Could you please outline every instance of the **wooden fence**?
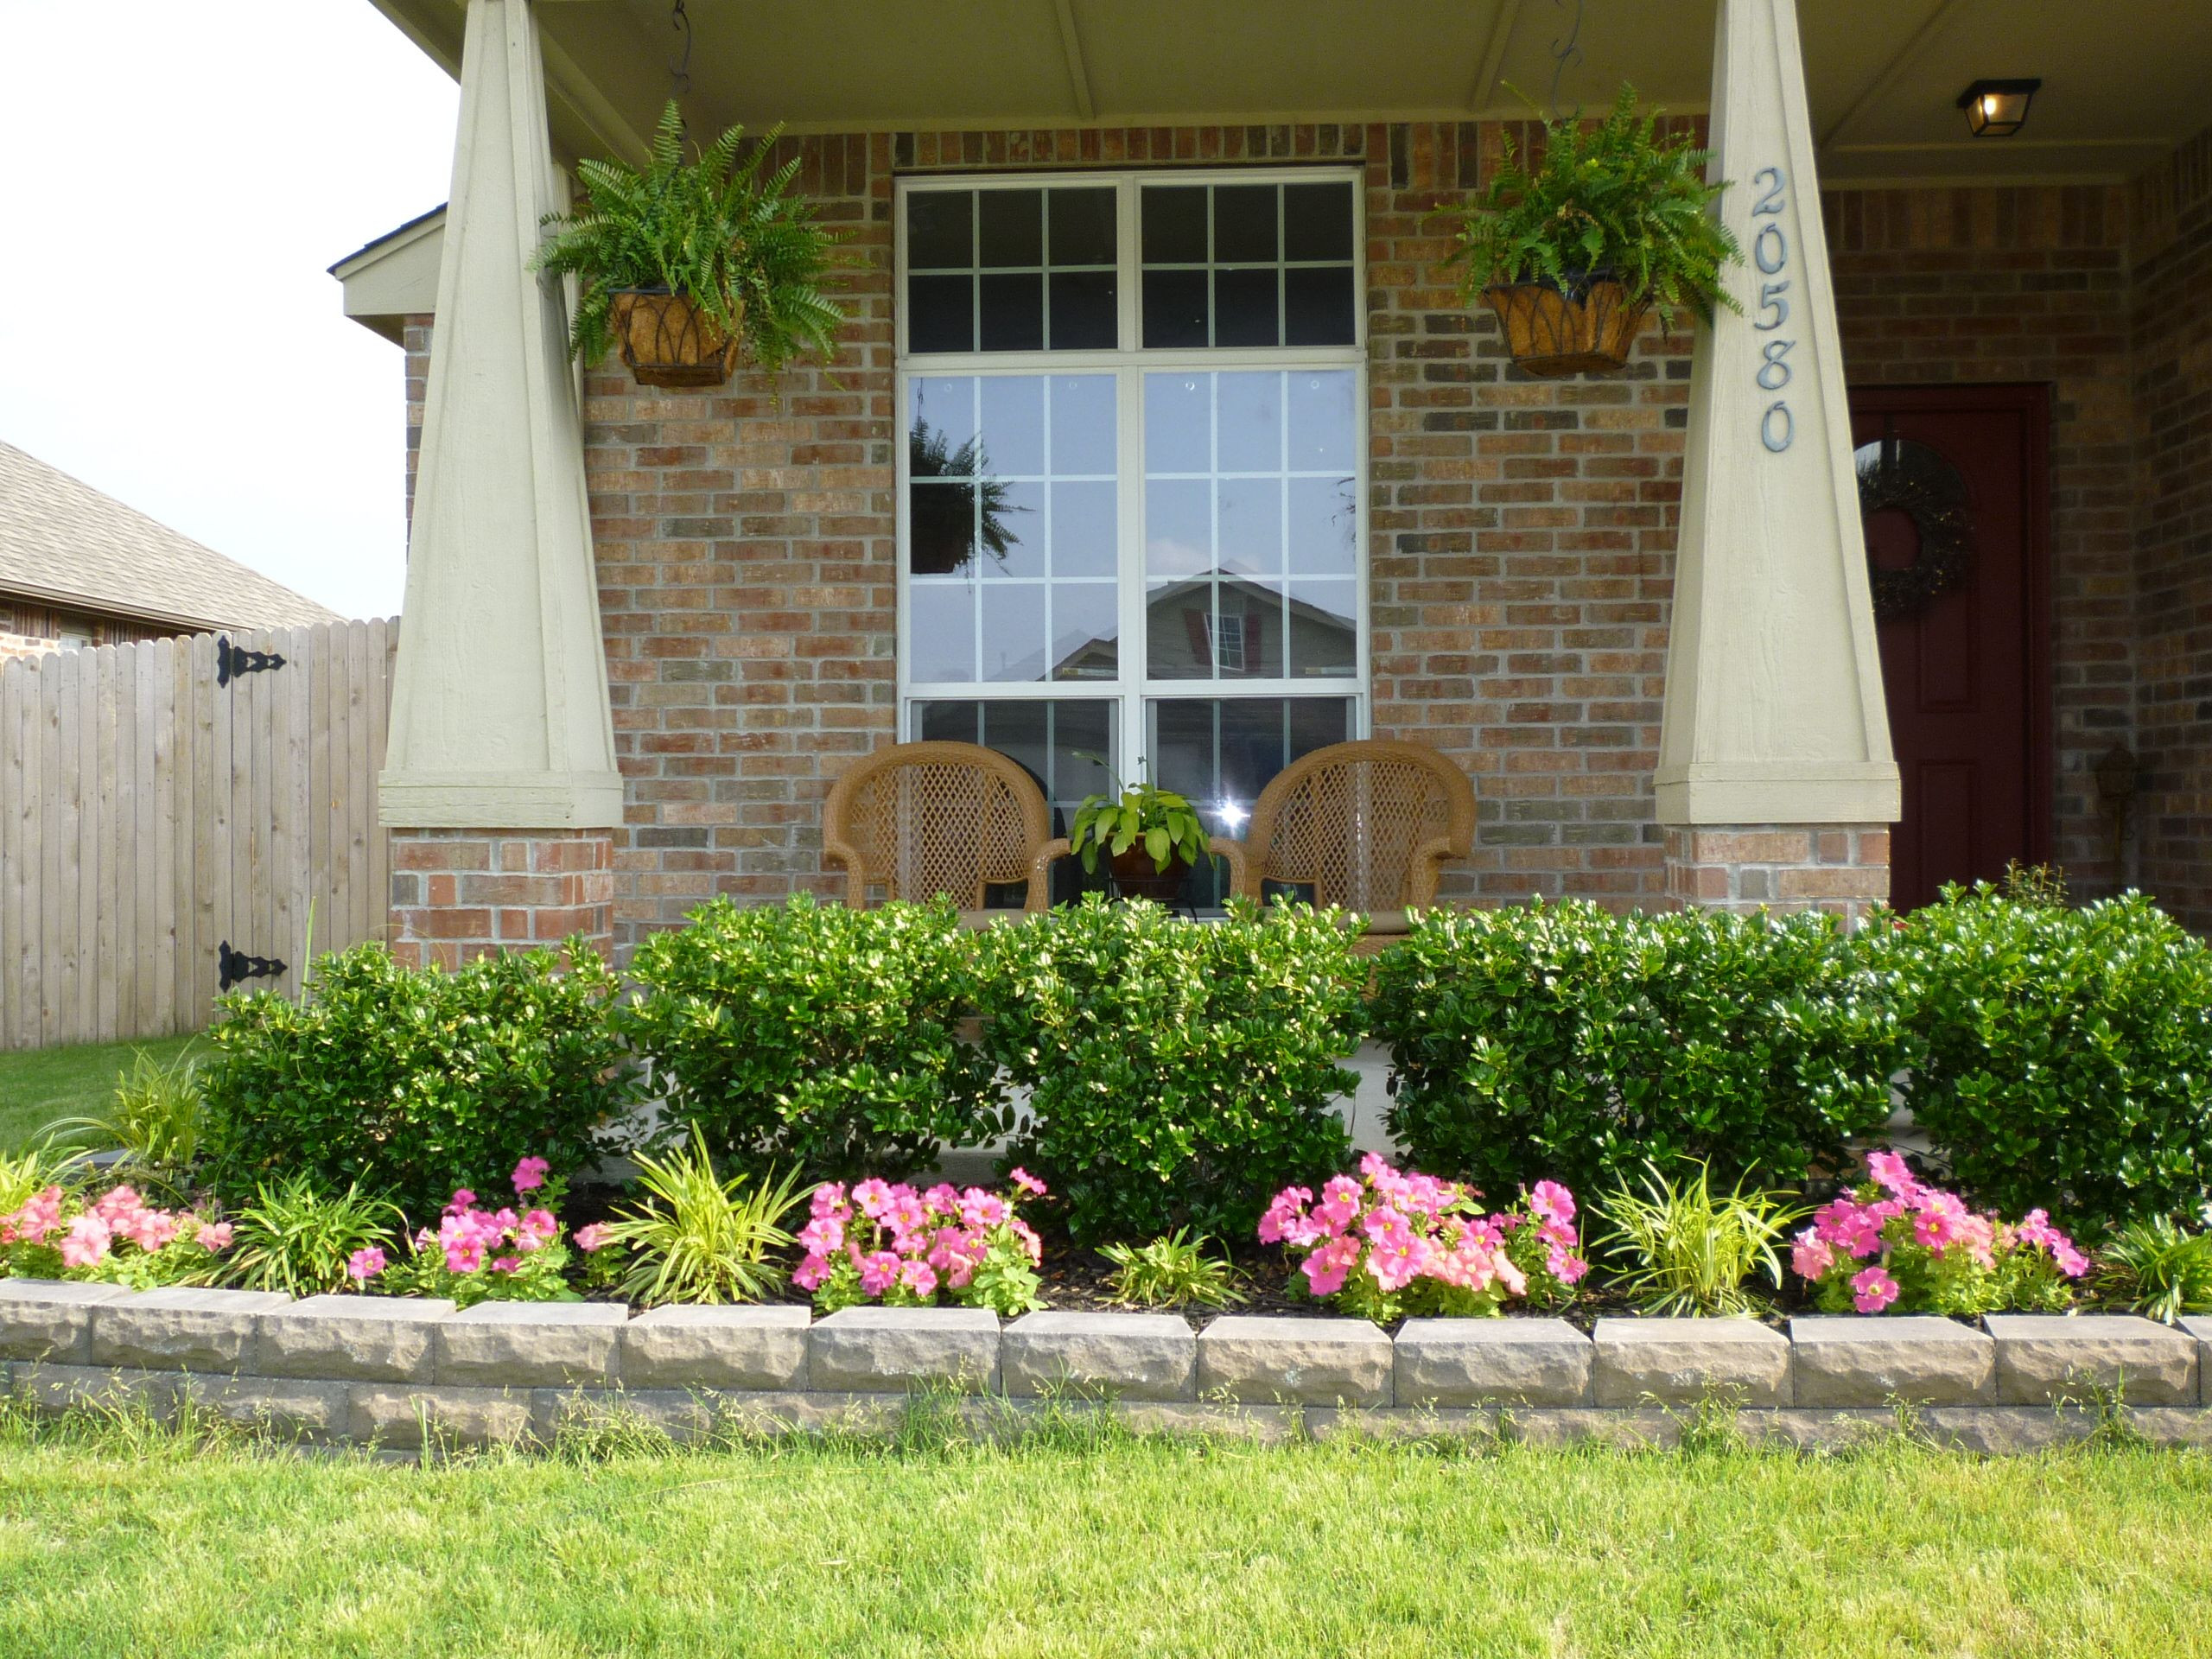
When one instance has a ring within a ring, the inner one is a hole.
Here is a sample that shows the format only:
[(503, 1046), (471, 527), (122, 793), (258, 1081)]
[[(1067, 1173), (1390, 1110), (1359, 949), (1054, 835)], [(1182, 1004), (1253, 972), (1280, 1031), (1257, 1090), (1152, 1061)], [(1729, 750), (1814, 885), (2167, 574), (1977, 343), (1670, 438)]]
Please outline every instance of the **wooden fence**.
[[(284, 972), (245, 982), (296, 993), (310, 943), (315, 954), (384, 933), (388, 906), (386, 834), (376, 822), (375, 778), (383, 763), (395, 626), (376, 620), (231, 636), (207, 635), (60, 652), (0, 667), (0, 1047), (18, 1048), (150, 1037), (199, 1029), (210, 1021), (225, 950), (287, 964)], [(282, 655), (282, 666), (257, 667), (238, 651)]]

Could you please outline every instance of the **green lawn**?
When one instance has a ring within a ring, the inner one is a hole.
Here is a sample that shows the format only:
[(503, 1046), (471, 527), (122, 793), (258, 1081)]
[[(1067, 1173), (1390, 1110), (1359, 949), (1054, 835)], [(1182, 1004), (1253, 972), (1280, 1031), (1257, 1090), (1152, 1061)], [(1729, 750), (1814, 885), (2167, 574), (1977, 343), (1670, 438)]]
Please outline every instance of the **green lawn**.
[(645, 1452), (565, 1459), (493, 1458), (437, 1465), (181, 1447), (174, 1440), (105, 1431), (85, 1441), (16, 1423), (0, 1430), (0, 1652), (9, 1655), (552, 1656), (2176, 1656), (2212, 1653), (2212, 1458), (2104, 1449), (1990, 1463), (1899, 1446), (1821, 1459), (1774, 1454), (1504, 1451), (1477, 1457), (1371, 1444), (1250, 1449), (1211, 1443)]
[(57, 1117), (106, 1114), (118, 1073), (130, 1070), (136, 1050), (143, 1049), (158, 1061), (168, 1061), (195, 1039), (188, 1036), (108, 1045), (87, 1045), (43, 1050), (0, 1052), (0, 1153), (16, 1153), (33, 1142), (42, 1127)]

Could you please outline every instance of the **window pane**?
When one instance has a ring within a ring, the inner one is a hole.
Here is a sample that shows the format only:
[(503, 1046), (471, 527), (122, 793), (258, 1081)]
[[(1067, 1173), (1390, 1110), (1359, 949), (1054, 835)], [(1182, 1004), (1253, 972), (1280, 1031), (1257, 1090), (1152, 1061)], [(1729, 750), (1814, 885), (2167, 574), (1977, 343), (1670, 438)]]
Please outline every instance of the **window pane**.
[(1276, 219), (1277, 189), (1274, 185), (1225, 185), (1213, 187), (1213, 258), (1217, 263), (1262, 262), (1272, 264), (1279, 258)]
[[(1190, 798), (1212, 834), (1241, 834), (1262, 788), (1294, 760), (1351, 735), (1354, 704), (1348, 697), (1262, 699), (1158, 699), (1147, 704), (1147, 751), (1156, 781)], [(1219, 867), (1197, 874), (1184, 896), (1193, 903), (1217, 903)]]
[(967, 270), (973, 264), (972, 220), (972, 193), (963, 191), (914, 191), (907, 194), (908, 264), (910, 269), (944, 268)]
[(1203, 270), (1145, 270), (1142, 280), (1143, 343), (1148, 348), (1207, 346), (1208, 342), (1207, 273)]
[(1054, 272), (1048, 276), (1052, 348), (1057, 350), (1113, 349), (1118, 343), (1117, 285), (1113, 271)]
[(1324, 183), (1285, 185), (1284, 191), (1284, 257), (1289, 260), (1352, 260), (1352, 188), (1348, 180)]
[(1356, 341), (1351, 267), (1293, 268), (1284, 272), (1285, 343), (1288, 345), (1346, 345)]
[(1035, 267), (1043, 264), (1042, 191), (1033, 189), (994, 189), (977, 192), (980, 264), (986, 268)]
[(1222, 572), (1239, 574), (1279, 574), (1282, 569), (1281, 484), (1275, 477), (1222, 480), (1217, 490), (1216, 564)]
[(982, 443), (980, 470), (999, 476), (1039, 476), (1045, 472), (1045, 380), (1041, 376), (980, 377)]
[(1283, 386), (1280, 371), (1219, 374), (1218, 378), (1218, 469), (1224, 473), (1253, 472), (1279, 473), (1281, 469)]
[(1055, 476), (1088, 475), (1110, 477), (1117, 472), (1116, 383), (1109, 375), (1063, 376), (1053, 378), (1051, 386), (1051, 467)]
[(1058, 582), (1052, 591), (1051, 677), (1062, 680), (1111, 679), (1118, 675), (1118, 594), (1114, 582)]
[(1272, 346), (1280, 343), (1277, 308), (1277, 271), (1272, 268), (1253, 270), (1217, 270), (1214, 274), (1215, 322), (1214, 344), (1218, 346)]
[(1205, 186), (1190, 187), (1147, 187), (1141, 190), (1141, 257), (1145, 264), (1203, 264), (1208, 258), (1206, 229), (1208, 190)]
[(990, 521), (985, 525), (986, 548), (993, 556), (981, 563), (981, 574), (986, 578), (1001, 577), (1040, 580), (1047, 576), (1048, 540), (1045, 486), (1037, 480), (993, 480), (982, 486)]
[(932, 481), (918, 478), (909, 486), (909, 571), (915, 575), (972, 575), (976, 528), (975, 486), (951, 480)]
[(1221, 678), (1283, 678), (1283, 594), (1279, 583), (1224, 576), (1217, 585), (1215, 652)]
[(981, 649), (981, 679), (989, 682), (1033, 681), (1046, 677), (1047, 641), (1046, 583), (1039, 582), (985, 582), (982, 591)]
[(913, 276), (908, 282), (908, 349), (916, 353), (969, 351), (974, 349), (973, 278), (964, 276)]
[(1293, 580), (1289, 585), (1289, 675), (1295, 677), (1350, 677), (1357, 672), (1357, 583), (1350, 580)]
[(1356, 378), (1349, 371), (1294, 372), (1288, 376), (1289, 466), (1293, 471), (1339, 470), (1351, 473), (1356, 467), (1355, 429), (1357, 414), (1355, 405)]
[(1217, 676), (1217, 658), (1212, 582), (1209, 577), (1200, 577), (1151, 585), (1147, 592), (1146, 672), (1155, 680), (1211, 680)]
[(1350, 575), (1357, 570), (1356, 523), (1353, 480), (1350, 478), (1294, 477), (1289, 480), (1288, 549), (1290, 572), (1295, 575)]
[(1206, 474), (1212, 468), (1211, 376), (1201, 373), (1147, 374), (1144, 384), (1145, 448), (1147, 472), (1155, 474)]
[(909, 584), (910, 636), (910, 677), (916, 682), (970, 682), (976, 677), (974, 603), (975, 586), (968, 582), (917, 582)]
[(1117, 262), (1116, 191), (1110, 188), (1065, 188), (1049, 191), (1050, 232), (1050, 263), (1054, 265), (1113, 265)]
[(1211, 536), (1211, 486), (1204, 480), (1169, 480), (1151, 481), (1147, 489), (1146, 569), (1149, 575), (1167, 577), (1205, 574), (1214, 563)]
[(912, 467), (914, 476), (975, 473), (977, 430), (976, 406), (976, 380), (971, 376), (917, 377), (910, 385), (911, 449), (915, 458)]
[(984, 275), (981, 279), (981, 351), (1041, 350), (1044, 345), (1043, 276), (1034, 273)]
[(1055, 483), (1051, 489), (1052, 574), (1057, 577), (1114, 577), (1117, 568), (1116, 537), (1117, 515), (1116, 487), (1110, 481)]

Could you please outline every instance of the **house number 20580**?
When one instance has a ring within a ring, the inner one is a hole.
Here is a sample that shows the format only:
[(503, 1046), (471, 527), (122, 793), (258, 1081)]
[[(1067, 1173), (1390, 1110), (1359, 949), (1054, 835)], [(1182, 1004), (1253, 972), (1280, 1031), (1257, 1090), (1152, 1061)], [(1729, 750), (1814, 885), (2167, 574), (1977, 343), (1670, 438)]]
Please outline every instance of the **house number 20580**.
[[(1790, 250), (1780, 219), (1784, 209), (1785, 177), (1780, 167), (1758, 168), (1752, 179), (1763, 189), (1751, 211), (1753, 225), (1751, 257), (1761, 279), (1753, 326), (1758, 332), (1775, 336), (1762, 342), (1759, 363), (1754, 372), (1755, 383), (1764, 392), (1782, 392), (1793, 377), (1789, 358), (1795, 339), (1776, 335), (1790, 317), (1788, 269)], [(1766, 406), (1760, 419), (1759, 434), (1765, 449), (1777, 454), (1788, 449), (1794, 437), (1794, 419), (1786, 399), (1777, 397)]]

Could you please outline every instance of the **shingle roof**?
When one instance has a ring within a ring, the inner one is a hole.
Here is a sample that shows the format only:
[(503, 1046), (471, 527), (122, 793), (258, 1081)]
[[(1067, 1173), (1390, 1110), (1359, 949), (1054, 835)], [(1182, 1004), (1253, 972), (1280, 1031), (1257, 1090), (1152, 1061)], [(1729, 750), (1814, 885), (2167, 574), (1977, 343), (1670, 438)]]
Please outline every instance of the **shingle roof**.
[(0, 442), (0, 589), (52, 602), (184, 624), (234, 627), (301, 626), (337, 620), (336, 613), (4, 442)]

